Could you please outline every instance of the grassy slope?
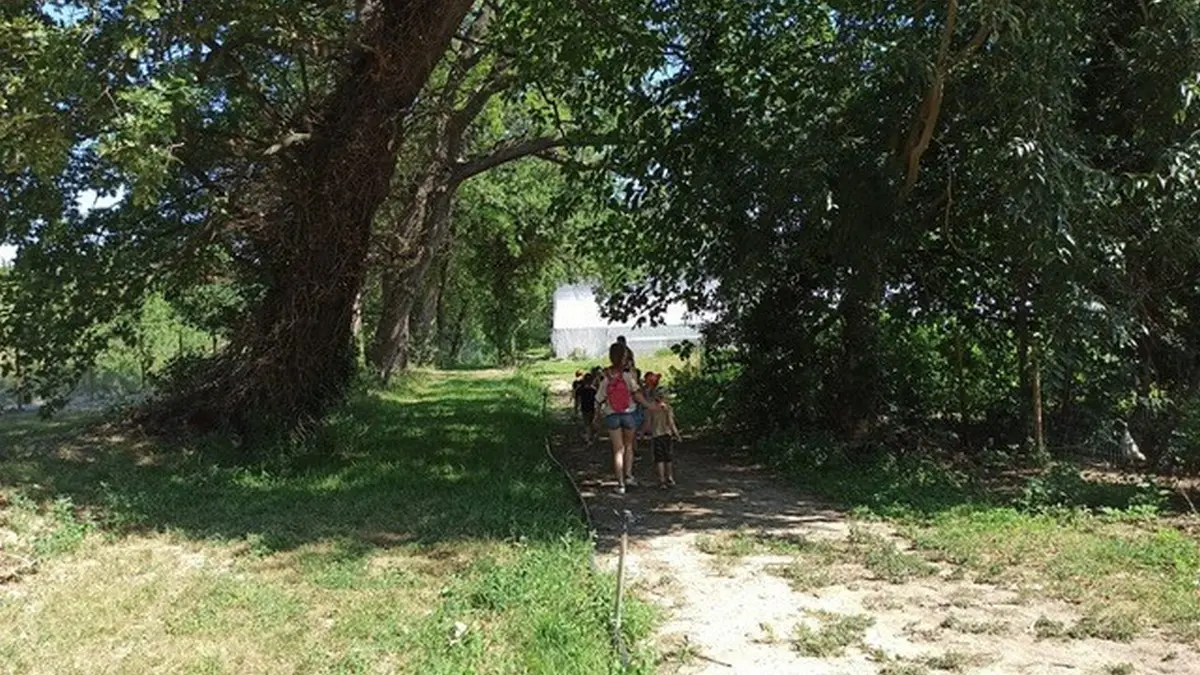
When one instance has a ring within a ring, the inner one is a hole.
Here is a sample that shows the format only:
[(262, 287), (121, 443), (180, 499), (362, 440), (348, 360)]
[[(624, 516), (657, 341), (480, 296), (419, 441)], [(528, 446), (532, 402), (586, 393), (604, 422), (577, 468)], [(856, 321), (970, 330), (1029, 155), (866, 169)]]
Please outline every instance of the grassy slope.
[[(543, 453), (540, 384), (526, 376), (494, 373), (422, 374), (393, 392), (363, 396), (305, 447), (320, 462), (302, 471), (236, 469), (215, 466), (186, 444), (151, 444), (133, 439), (80, 434), (80, 422), (67, 419), (51, 426), (25, 418), (0, 419), (0, 577), (32, 560), (37, 568), (0, 587), (0, 625), (16, 628), (0, 631), (0, 672), (262, 672), (603, 673), (614, 668), (606, 633), (611, 588), (588, 575), (587, 551), (570, 493)], [(648, 615), (636, 605), (624, 624), (635, 640), (648, 632)]]
[[(1021, 495), (1003, 497), (929, 462), (851, 462), (804, 466), (780, 464), (779, 469), (808, 490), (840, 502), (862, 516), (895, 522), (925, 556), (955, 564), (961, 573), (979, 581), (1010, 586), (1032, 594), (1078, 603), (1082, 612), (1121, 640), (1157, 628), (1184, 642), (1200, 642), (1200, 525), (1196, 517), (1167, 514), (1137, 503), (1137, 495), (1147, 491), (1129, 485), (1089, 483), (1060, 467), (1059, 475), (1071, 475), (1061, 495), (1032, 505), (1027, 496), (1046, 480), (1034, 477)], [(1127, 505), (1119, 508), (1084, 508), (1090, 502)]]

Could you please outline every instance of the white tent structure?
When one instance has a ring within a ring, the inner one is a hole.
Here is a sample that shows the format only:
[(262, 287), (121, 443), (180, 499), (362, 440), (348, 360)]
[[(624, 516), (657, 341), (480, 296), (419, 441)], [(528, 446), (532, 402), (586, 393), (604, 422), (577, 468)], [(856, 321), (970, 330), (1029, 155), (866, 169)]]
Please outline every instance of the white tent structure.
[(609, 347), (618, 335), (624, 335), (635, 354), (650, 354), (686, 340), (698, 343), (700, 321), (688, 315), (685, 307), (680, 304), (670, 305), (663, 317), (663, 326), (633, 328), (631, 323), (616, 323), (608, 321), (601, 316), (599, 303), (593, 286), (585, 284), (561, 285), (555, 292), (551, 343), (556, 358), (579, 357), (595, 358), (605, 356)]

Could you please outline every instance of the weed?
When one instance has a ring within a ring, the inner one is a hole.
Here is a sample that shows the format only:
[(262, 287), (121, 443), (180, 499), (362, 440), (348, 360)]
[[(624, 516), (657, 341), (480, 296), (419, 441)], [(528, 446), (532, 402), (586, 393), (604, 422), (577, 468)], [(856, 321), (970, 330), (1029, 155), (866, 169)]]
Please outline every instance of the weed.
[(1067, 636), (1068, 630), (1065, 624), (1059, 621), (1050, 619), (1044, 616), (1040, 616), (1035, 622), (1033, 626), (1034, 634), (1037, 639), (1046, 639), (1063, 638)]
[(868, 596), (863, 600), (863, 604), (864, 608), (875, 611), (894, 611), (904, 607), (904, 603), (900, 598), (881, 593)]
[(766, 532), (740, 531), (742, 532), (698, 536), (695, 543), (696, 548), (705, 554), (738, 557), (769, 554), (818, 556), (827, 560), (836, 555), (836, 546), (831, 542), (810, 539), (800, 536), (775, 534)]
[(954, 615), (950, 615), (939, 624), (940, 628), (973, 635), (1000, 635), (1009, 631), (1009, 623), (996, 621), (971, 621), (962, 619)]
[(1104, 675), (1132, 675), (1136, 672), (1133, 664), (1127, 663), (1122, 663), (1110, 664), (1103, 667), (1101, 671)]
[(940, 635), (937, 627), (922, 628), (919, 622), (914, 621), (907, 624), (903, 627), (902, 632), (916, 641), (933, 642), (939, 639)]
[(923, 664), (897, 661), (884, 665), (879, 672), (879, 675), (928, 675), (929, 671)]
[(774, 628), (770, 623), (762, 622), (759, 625), (761, 633), (754, 641), (761, 644), (777, 644), (779, 641), (779, 637)]
[(926, 657), (921, 661), (928, 667), (935, 670), (954, 672), (962, 672), (968, 668), (986, 663), (987, 658), (978, 654), (970, 654), (954, 651), (950, 651), (939, 655)]
[(1075, 639), (1093, 638), (1117, 642), (1131, 642), (1141, 630), (1138, 624), (1129, 615), (1119, 614), (1106, 614), (1104, 615), (1091, 615), (1081, 618), (1068, 632), (1068, 637)]
[(818, 566), (804, 560), (800, 560), (784, 565), (770, 565), (765, 568), (767, 572), (787, 580), (792, 588), (800, 592), (808, 592), (813, 590), (830, 586), (838, 582), (833, 570), (826, 566)]
[(878, 578), (893, 584), (903, 583), (915, 577), (928, 576), (936, 573), (936, 568), (922, 557), (912, 553), (900, 552), (893, 541), (878, 535), (866, 532), (858, 528), (851, 529), (847, 542), (855, 555), (864, 566)]
[(805, 656), (820, 658), (828, 658), (842, 655), (847, 647), (861, 644), (866, 631), (874, 622), (873, 618), (863, 615), (842, 615), (824, 612), (814, 614), (820, 620), (820, 627), (815, 629), (806, 624), (799, 624), (795, 627), (792, 639), (792, 646), (796, 651)]
[(1035, 636), (1039, 639), (1083, 639), (1092, 638), (1120, 642), (1130, 642), (1140, 632), (1140, 628), (1134, 619), (1125, 614), (1106, 614), (1102, 615), (1089, 615), (1082, 618), (1073, 625), (1068, 626), (1061, 622), (1041, 617), (1034, 624)]

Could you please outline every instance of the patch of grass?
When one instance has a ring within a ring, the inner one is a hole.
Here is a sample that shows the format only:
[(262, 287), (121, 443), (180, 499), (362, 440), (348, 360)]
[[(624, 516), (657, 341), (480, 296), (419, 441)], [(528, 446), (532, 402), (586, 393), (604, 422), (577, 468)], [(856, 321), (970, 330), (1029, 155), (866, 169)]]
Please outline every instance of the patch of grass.
[(1029, 514), (1006, 508), (956, 510), (945, 513), (909, 530), (916, 546), (976, 571), (977, 580), (1022, 587), (1037, 585), (1043, 595), (1082, 604), (1087, 612), (1097, 614), (1116, 608), (1134, 623), (1162, 626), (1184, 639), (1194, 638), (1200, 619), (1200, 604), (1195, 601), (1195, 581), (1200, 575), (1200, 547), (1194, 539), (1178, 530), (1152, 521), (1137, 524), (1118, 522), (1079, 512)]
[[(835, 500), (859, 517), (888, 520), (902, 527), (922, 555), (954, 565), (951, 578), (972, 578), (978, 582), (1022, 588), (1037, 587), (1041, 596), (1082, 604), (1089, 613), (1116, 607), (1142, 625), (1162, 628), (1184, 642), (1200, 639), (1200, 603), (1196, 603), (1196, 583), (1200, 575), (1200, 547), (1195, 537), (1159, 515), (1168, 505), (1162, 486), (1149, 480), (1135, 485), (1085, 479), (1074, 466), (1060, 465), (1026, 481), (1017, 493), (996, 491), (978, 475), (960, 472), (933, 459), (894, 456), (841, 446), (828, 436), (813, 433), (783, 435), (763, 440), (755, 450), (775, 468), (812, 493)], [(922, 572), (884, 549), (873, 553), (870, 563), (883, 576), (899, 579)]]
[(863, 601), (863, 606), (867, 609), (875, 611), (894, 611), (903, 608), (905, 604), (901, 599), (884, 593), (880, 593), (865, 597)]
[(874, 619), (865, 615), (844, 615), (825, 612), (814, 613), (820, 624), (817, 629), (805, 624), (799, 624), (795, 627), (792, 638), (792, 648), (804, 656), (823, 658), (830, 658), (842, 655), (848, 647), (861, 645), (866, 629), (874, 624)]
[(927, 667), (921, 664), (901, 661), (894, 661), (886, 664), (879, 670), (879, 675), (928, 675), (929, 671)]
[(986, 657), (976, 654), (970, 654), (954, 651), (949, 651), (942, 654), (926, 657), (921, 661), (928, 667), (935, 670), (954, 672), (962, 672), (971, 667), (982, 665), (988, 661)]
[(1040, 639), (1066, 638), (1068, 631), (1065, 623), (1042, 616), (1035, 621), (1033, 628), (1035, 637)]
[(900, 552), (894, 542), (878, 535), (865, 532), (859, 529), (853, 529), (849, 538), (850, 545), (855, 549), (862, 564), (878, 578), (893, 584), (903, 583), (913, 578), (935, 574), (937, 569), (918, 554)]
[[(37, 560), (37, 574), (25, 575), (0, 607), (0, 643), (0, 661), (15, 672), (451, 672), (607, 672), (614, 663), (608, 636), (613, 580), (590, 575), (588, 549), (569, 489), (543, 452), (540, 384), (523, 374), (493, 373), (419, 373), (391, 391), (359, 395), (323, 428), (287, 455), (253, 465), (215, 460), (245, 451), (202, 439), (159, 444), (110, 432), (64, 435), (61, 428), (0, 422), (0, 494), (0, 544), (26, 551)], [(631, 597), (622, 625), (634, 646), (649, 633), (654, 618), (650, 608)], [(654, 659), (639, 651), (636, 671), (651, 670)]]
[(695, 545), (699, 551), (712, 555), (723, 555), (735, 557), (771, 554), (817, 556), (828, 561), (836, 558), (837, 546), (833, 542), (809, 539), (798, 535), (783, 535), (764, 532), (741, 531), (739, 532), (697, 536)]
[(770, 565), (765, 567), (765, 571), (787, 580), (792, 588), (801, 592), (807, 592), (839, 583), (839, 579), (834, 570), (825, 565), (814, 565), (811, 561), (800, 560), (782, 565)]
[(1042, 616), (1034, 623), (1034, 635), (1039, 639), (1083, 639), (1092, 638), (1118, 642), (1131, 642), (1140, 632), (1140, 627), (1134, 619), (1124, 614), (1086, 615), (1071, 626)]
[(1007, 633), (1009, 629), (1009, 623), (1000, 621), (976, 621), (966, 620), (954, 615), (950, 615), (939, 624), (940, 628), (966, 634), (977, 635), (1001, 635)]
[(1136, 672), (1133, 664), (1125, 662), (1127, 663), (1118, 663), (1106, 665), (1101, 670), (1102, 675), (1132, 675)]
[[(586, 371), (596, 366), (608, 366), (607, 356), (586, 359), (545, 360), (522, 366), (522, 371), (540, 380), (572, 380), (576, 370)], [(664, 350), (651, 354), (640, 353), (635, 350), (637, 365), (643, 372), (655, 372), (664, 374), (662, 385), (670, 387), (671, 368), (683, 368), (687, 363), (668, 350)], [(697, 362), (698, 358), (694, 355), (691, 362)]]
[(1140, 627), (1134, 619), (1125, 614), (1105, 614), (1103, 615), (1091, 615), (1081, 618), (1068, 632), (1068, 636), (1075, 639), (1093, 638), (1117, 642), (1131, 642), (1141, 631)]

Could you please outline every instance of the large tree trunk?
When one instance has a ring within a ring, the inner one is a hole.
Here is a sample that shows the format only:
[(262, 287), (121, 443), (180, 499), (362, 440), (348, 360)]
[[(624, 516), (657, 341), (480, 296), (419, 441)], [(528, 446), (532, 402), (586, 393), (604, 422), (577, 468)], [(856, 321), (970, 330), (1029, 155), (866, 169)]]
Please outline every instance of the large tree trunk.
[[(878, 356), (887, 240), (896, 212), (887, 181), (871, 167), (853, 167), (840, 176), (837, 186), (839, 209), (837, 255), (843, 260), (848, 272), (837, 311), (841, 320), (841, 341), (840, 367), (834, 386), (834, 423), (844, 437), (852, 441), (860, 441), (873, 432), (877, 424), (882, 402), (882, 375)], [(875, 195), (876, 199), (863, 199), (864, 190)]]
[(442, 270), (446, 265), (448, 250), (452, 245), (452, 235), (450, 235), (439, 250), (434, 253), (432, 262), (426, 279), (422, 279), (420, 298), (410, 318), (410, 329), (420, 363), (430, 363), (436, 360), (437, 351), (435, 322), (438, 315), (438, 307), (440, 303)]
[(189, 392), (167, 403), (161, 411), (176, 419), (183, 412), (193, 424), (206, 427), (229, 422), (241, 427), (251, 420), (288, 426), (320, 415), (328, 404), (342, 395), (353, 372), (352, 317), (355, 300), (363, 284), (372, 220), (390, 190), (404, 111), (412, 104), (472, 4), (472, 0), (368, 0), (361, 5), (361, 17), (342, 77), (316, 116), (310, 138), (284, 150), (276, 182), (277, 201), (267, 214), (264, 252), (270, 284), (258, 311), (212, 368), (196, 377)]
[(400, 224), (401, 231), (413, 232), (415, 237), (407, 264), (392, 263), (383, 271), (382, 298), (382, 311), (370, 352), (370, 359), (374, 374), (383, 382), (389, 381), (392, 375), (408, 367), (411, 332), (411, 315), (436, 252), (443, 246), (449, 233), (450, 213), (455, 185), (440, 177), (438, 173), (432, 171), (415, 191)]
[(882, 298), (882, 285), (878, 265), (868, 261), (855, 273), (838, 308), (842, 320), (840, 377), (837, 395), (838, 427), (843, 435), (850, 440), (861, 440), (872, 432), (877, 421), (881, 399), (880, 391), (881, 377), (877, 352), (879, 347), (880, 302)]

